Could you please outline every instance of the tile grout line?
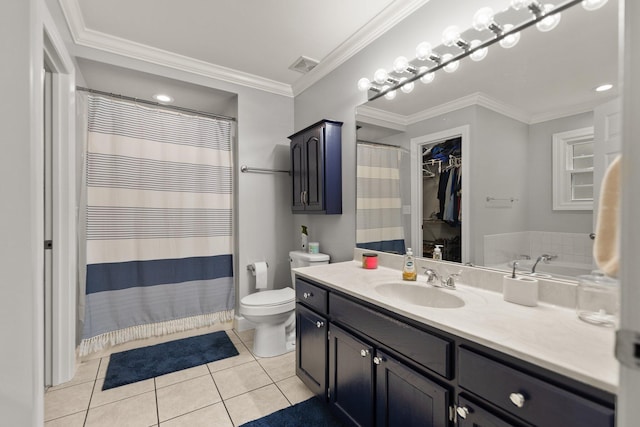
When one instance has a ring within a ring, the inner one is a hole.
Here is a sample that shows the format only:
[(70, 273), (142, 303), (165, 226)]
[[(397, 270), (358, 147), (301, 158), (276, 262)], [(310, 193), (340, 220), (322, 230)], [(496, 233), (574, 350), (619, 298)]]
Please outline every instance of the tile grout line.
[(98, 366), (93, 383), (93, 387), (92, 388), (90, 397), (88, 402), (84, 420), (83, 423), (83, 427), (87, 426), (88, 417), (95, 388), (97, 384), (98, 378), (103, 361), (103, 358), (100, 358), (99, 361)]
[(235, 423), (234, 423), (224, 399), (221, 394), (218, 386), (216, 382), (210, 367), (209, 367), (207, 363), (207, 368), (214, 384), (214, 386), (219, 395), (224, 408), (227, 414), (232, 425), (235, 426)]
[(160, 426), (159, 409), (158, 397), (157, 388), (156, 377), (153, 378), (154, 384), (154, 394), (156, 406), (156, 412), (157, 426)]

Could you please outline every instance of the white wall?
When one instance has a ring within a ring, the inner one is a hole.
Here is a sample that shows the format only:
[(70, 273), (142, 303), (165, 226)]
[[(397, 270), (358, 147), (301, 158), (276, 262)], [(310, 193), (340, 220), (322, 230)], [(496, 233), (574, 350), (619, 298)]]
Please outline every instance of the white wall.
[(3, 133), (0, 161), (0, 199), (3, 205), (0, 224), (0, 269), (2, 276), (0, 287), (0, 340), (2, 347), (0, 354), (0, 412), (3, 426), (40, 426), (43, 421), (43, 401), (44, 385), (43, 362), (44, 358), (43, 333), (43, 292), (42, 287), (43, 267), (42, 186), (43, 182), (42, 117), (40, 70), (42, 66), (42, 39), (41, 0), (6, 0), (0, 4), (0, 53), (3, 59), (0, 69), (0, 86), (4, 99), (0, 106), (0, 115)]

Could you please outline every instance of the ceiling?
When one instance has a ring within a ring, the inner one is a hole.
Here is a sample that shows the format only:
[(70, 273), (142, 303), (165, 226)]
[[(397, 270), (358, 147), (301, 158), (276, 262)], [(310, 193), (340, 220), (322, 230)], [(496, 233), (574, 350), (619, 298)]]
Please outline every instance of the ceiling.
[[(294, 96), (321, 78), (428, 0), (294, 0), (180, 0), (58, 0), (76, 46), (87, 47), (181, 69), (186, 69), (199, 74), (288, 96)], [(306, 75), (288, 68), (302, 56), (320, 63)]]
[[(451, 0), (288, 0), (183, 0), (179, 2), (172, 0), (58, 0), (75, 44), (186, 70), (207, 76), (288, 96), (294, 96), (327, 74), (412, 12), (446, 11), (451, 9)], [(439, 71), (435, 81), (428, 86), (418, 82), (412, 94), (399, 93), (394, 101), (380, 99), (368, 104), (373, 107), (396, 115), (405, 121), (443, 104), (478, 93), (504, 105), (517, 115), (531, 117), (591, 104), (596, 101), (592, 89), (603, 81), (617, 82), (617, 1), (611, 1), (598, 12), (586, 12), (580, 6), (564, 12), (560, 25), (550, 33), (541, 33), (532, 28), (523, 33), (520, 44), (510, 50), (492, 46), (486, 59), (478, 63), (465, 59), (456, 73), (449, 74)], [(233, 94), (80, 58), (78, 67), (90, 88), (148, 99), (151, 94), (170, 87), (176, 104), (205, 111), (231, 115), (235, 98)], [(319, 65), (305, 75), (289, 68), (301, 55), (319, 61)], [(475, 5), (475, 0), (456, 0), (458, 6)], [(564, 0), (547, 0), (558, 5)]]

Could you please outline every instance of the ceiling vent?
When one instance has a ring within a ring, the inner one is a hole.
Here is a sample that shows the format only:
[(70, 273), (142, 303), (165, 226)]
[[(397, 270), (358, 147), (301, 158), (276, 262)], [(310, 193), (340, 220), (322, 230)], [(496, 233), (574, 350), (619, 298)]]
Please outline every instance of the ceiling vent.
[(310, 71), (318, 65), (318, 61), (304, 56), (300, 56), (289, 68), (290, 69), (304, 74)]

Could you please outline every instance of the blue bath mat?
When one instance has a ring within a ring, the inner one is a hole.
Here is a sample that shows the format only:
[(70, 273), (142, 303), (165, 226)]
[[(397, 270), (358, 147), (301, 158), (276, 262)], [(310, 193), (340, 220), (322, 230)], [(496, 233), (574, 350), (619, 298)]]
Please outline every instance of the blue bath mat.
[(308, 400), (278, 411), (269, 415), (244, 424), (240, 427), (337, 427), (342, 427), (343, 425), (330, 411), (327, 405), (323, 403), (316, 398), (312, 398)]
[(212, 333), (112, 354), (109, 363), (102, 391), (112, 388), (155, 377), (222, 359), (238, 355), (239, 353), (224, 331)]

